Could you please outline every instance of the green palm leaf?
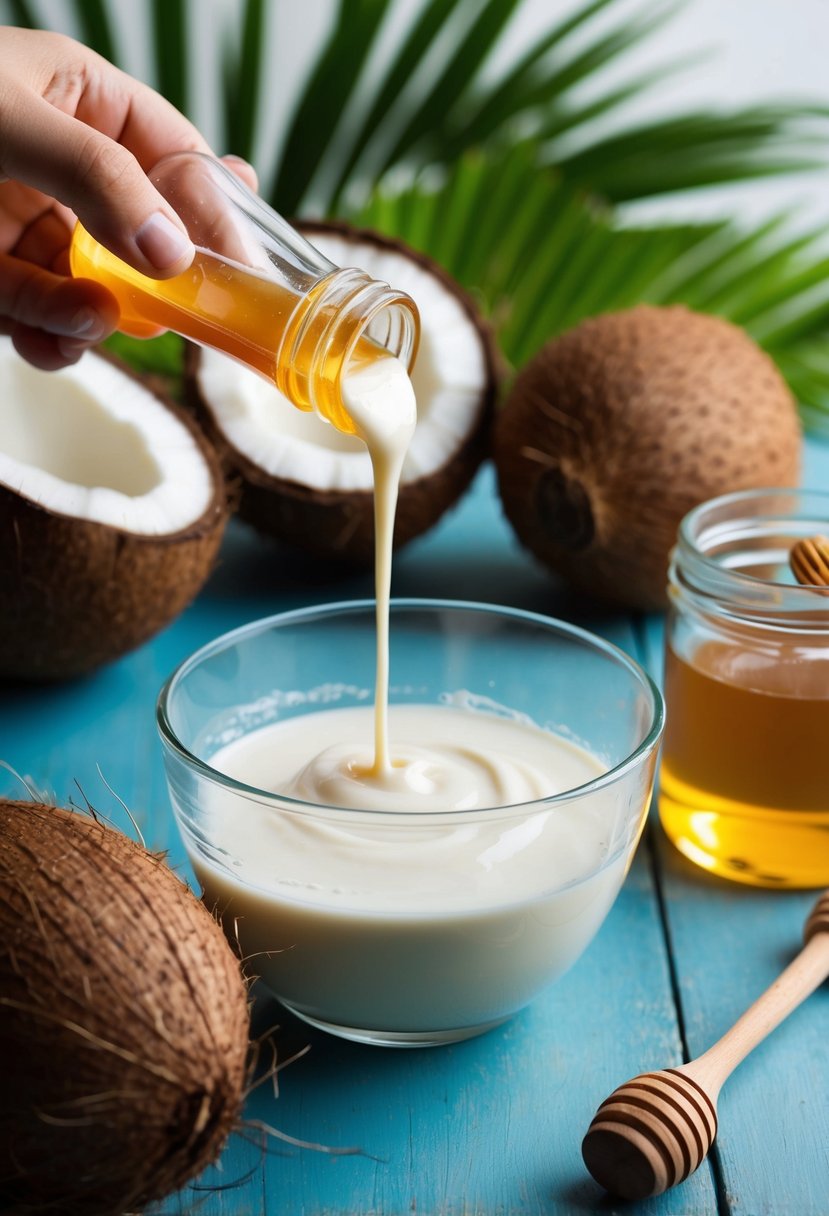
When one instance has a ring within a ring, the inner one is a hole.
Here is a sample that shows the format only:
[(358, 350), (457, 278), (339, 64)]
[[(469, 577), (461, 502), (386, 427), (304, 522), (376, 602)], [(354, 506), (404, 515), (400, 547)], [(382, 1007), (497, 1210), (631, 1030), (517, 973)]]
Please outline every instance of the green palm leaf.
[[(674, 3), (623, 21), (607, 34), (602, 34), (577, 53), (565, 53), (557, 63), (545, 54), (606, 5), (594, 2), (548, 34), (479, 104), (475, 112), (462, 115), (448, 144), (449, 155), (455, 155), (465, 148), (495, 136), (518, 117), (534, 115), (541, 126), (554, 125), (557, 115), (564, 107), (563, 99), (602, 68), (616, 61), (623, 52), (640, 43), (669, 19), (679, 5)], [(589, 104), (598, 114), (639, 92), (634, 83), (621, 91)]]
[(587, 148), (567, 156), (557, 156), (554, 148), (547, 158), (568, 178), (612, 201), (619, 202), (709, 185), (814, 169), (826, 164), (825, 155), (818, 155), (825, 147), (825, 132), (815, 128), (814, 120), (829, 117), (829, 112), (815, 108), (775, 106), (721, 114), (700, 113), (658, 121), (593, 142)]
[[(781, 105), (734, 112), (683, 115), (592, 138), (575, 151), (570, 146), (575, 129), (593, 131), (596, 120), (615, 116), (625, 103), (662, 79), (667, 69), (656, 69), (621, 86), (601, 89), (586, 103), (578, 93), (587, 80), (592, 84), (674, 15), (679, 3), (646, 1), (632, 14), (617, 0), (587, 0), (572, 15), (543, 32), (519, 59), (493, 80), (481, 79), (482, 70), (521, 0), (484, 0), (419, 97), (405, 90), (413, 75), (420, 80), (434, 48), (463, 8), (454, 0), (426, 0), (410, 30), (404, 34), (388, 68), (361, 82), (369, 92), (362, 119), (350, 128), (338, 127), (334, 148), (331, 114), (339, 115), (358, 84), (359, 74), (384, 13), (361, 34), (361, 47), (355, 46), (355, 26), (360, 23), (361, 4), (340, 9), (338, 21), (309, 78), (281, 156), (270, 201), (290, 214), (307, 207), (307, 190), (324, 155), (337, 166), (325, 183), (315, 182), (315, 210), (342, 211), (345, 192), (370, 185), (395, 165), (452, 165), (465, 150), (502, 140), (520, 124), (548, 141), (546, 161), (557, 164), (564, 176), (614, 202), (811, 168), (822, 162), (815, 151), (823, 137), (813, 120), (827, 118), (825, 111)], [(608, 30), (606, 11), (623, 14)]]
[[(822, 251), (822, 232), (785, 236), (781, 216), (750, 232), (726, 221), (699, 225), (661, 225), (645, 229), (621, 227), (608, 209), (600, 209), (562, 175), (540, 165), (541, 148), (530, 141), (500, 154), (475, 152), (463, 157), (439, 188), (419, 179), (400, 192), (382, 185), (353, 217), (359, 223), (377, 227), (437, 257), (451, 274), (478, 294), (495, 325), (501, 348), (515, 367), (523, 364), (551, 337), (589, 316), (646, 301), (663, 305), (679, 303), (737, 320), (775, 357), (801, 401), (809, 424), (829, 428), (829, 291), (822, 288), (829, 278), (829, 259)], [(432, 229), (411, 221), (422, 213), (435, 217)], [(479, 240), (469, 242), (468, 231), (477, 229)]]
[(389, 0), (340, 0), (336, 22), (312, 72), (304, 93), (299, 100), (284, 143), (281, 159), (276, 170), (270, 196), (275, 206), (290, 216), (295, 213), (329, 147), (337, 122), (351, 95), (387, 9)]
[(73, 5), (76, 21), (81, 37), (86, 44), (94, 47), (99, 53), (112, 62), (118, 63), (119, 58), (117, 44), (108, 14), (105, 0), (74, 0)]
[(396, 55), (375, 95), (374, 101), (352, 139), (350, 149), (332, 189), (332, 206), (336, 205), (366, 147), (370, 143), (391, 107), (458, 6), (459, 0), (429, 0), (398, 49)]
[(579, 8), (566, 20), (555, 26), (537, 41), (501, 79), (477, 107), (473, 125), (467, 126), (468, 143), (476, 143), (488, 138), (506, 121), (523, 107), (528, 82), (534, 82), (540, 74), (545, 75), (543, 65), (545, 60), (556, 47), (614, 0), (593, 0)]
[[(616, 119), (626, 103), (659, 80), (665, 69), (657, 69), (620, 87), (602, 88), (602, 77), (675, 13), (678, 0), (643, 0), (632, 13), (626, 0), (584, 0), (566, 19), (552, 24), (493, 81), (483, 71), (521, 0), (424, 0), (413, 21), (392, 49), (388, 66), (379, 68), (369, 60), (390, 8), (390, 0), (340, 0), (335, 21), (298, 98), (268, 194), (277, 208), (291, 215), (307, 207), (312, 182), (318, 209), (341, 209), (346, 192), (356, 185), (371, 187), (390, 168), (401, 163), (451, 166), (466, 149), (502, 141), (519, 127), (547, 141), (546, 157), (568, 180), (613, 202), (811, 168), (823, 161), (827, 109), (777, 105), (727, 113), (694, 113), (639, 125), (611, 133), (594, 130), (597, 120)], [(223, 67), (225, 132), (228, 145), (249, 156), (255, 143), (265, 0), (237, 0), (242, 33), (239, 53), (225, 54)], [(142, 0), (152, 37), (158, 86), (172, 102), (187, 113), (192, 50), (185, 35), (188, 0)], [(65, 0), (84, 39), (106, 57), (118, 57), (106, 0)], [(36, 14), (27, 0), (0, 0), (0, 7), (14, 23), (34, 26)], [(428, 69), (449, 34), (454, 41), (419, 93), (406, 85)], [(353, 99), (362, 99), (362, 116), (345, 125), (338, 121)], [(570, 147), (574, 130), (591, 133), (576, 150)], [(578, 91), (590, 79), (595, 95), (585, 103)]]
[(436, 142), (435, 133), (442, 131), (447, 115), (465, 92), (494, 46), (520, 0), (487, 0), (471, 27), (457, 45), (418, 107), (411, 113), (384, 160), (380, 169), (384, 170), (397, 163), (419, 142), (428, 140), (430, 147)]
[(257, 127), (259, 94), (262, 66), (266, 15), (265, 0), (245, 0), (242, 22), (242, 33), (238, 46), (232, 46), (226, 51), (223, 66), (224, 89), (223, 94), (224, 148), (249, 160), (252, 158)]
[(4, 7), (8, 14), (6, 18), (8, 23), (21, 28), (31, 29), (38, 28), (40, 24), (27, 0), (5, 0)]
[(186, 0), (152, 0), (151, 9), (152, 30), (158, 88), (180, 111), (187, 113), (189, 101), (189, 60), (186, 27)]
[(546, 110), (543, 123), (539, 130), (539, 136), (550, 141), (552, 147), (558, 146), (552, 142), (593, 123), (598, 119), (613, 114), (634, 98), (642, 95), (663, 81), (681, 73), (708, 56), (704, 52), (687, 55), (641, 74), (622, 85), (587, 102), (579, 100), (577, 104), (565, 97)]
[(774, 357), (801, 407), (801, 416), (805, 426), (817, 433), (829, 434), (827, 419), (829, 415), (829, 360), (825, 331), (822, 336), (793, 343), (787, 350), (775, 352)]

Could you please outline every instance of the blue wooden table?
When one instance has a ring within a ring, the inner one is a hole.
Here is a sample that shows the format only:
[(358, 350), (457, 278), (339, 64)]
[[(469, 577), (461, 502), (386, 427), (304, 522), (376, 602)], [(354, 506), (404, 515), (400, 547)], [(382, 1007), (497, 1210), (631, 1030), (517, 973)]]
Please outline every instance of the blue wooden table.
[[(752, 891), (712, 879), (684, 862), (665, 841), (653, 816), (627, 882), (596, 941), (568, 975), (512, 1022), (476, 1040), (450, 1047), (405, 1052), (361, 1047), (312, 1032), (266, 1000), (256, 1004), (256, 1027), (279, 1023), (274, 1039), (282, 1061), (310, 1043), (310, 1050), (280, 1072), (278, 1096), (264, 1086), (249, 1101), (245, 1114), (251, 1124), (229, 1142), (219, 1166), (156, 1211), (211, 1216), (565, 1216), (623, 1211), (639, 1216), (826, 1216), (829, 1212), (829, 986), (816, 993), (734, 1075), (720, 1098), (720, 1136), (711, 1158), (684, 1186), (656, 1200), (634, 1205), (613, 1204), (585, 1174), (579, 1144), (596, 1106), (616, 1085), (643, 1070), (679, 1064), (717, 1039), (795, 953), (813, 894)], [(365, 576), (331, 582), (319, 571), (233, 525), (214, 575), (192, 608), (153, 643), (86, 680), (50, 688), (6, 689), (0, 704), (0, 757), (62, 802), (83, 795), (130, 828), (98, 772), (130, 807), (151, 847), (169, 849), (172, 862), (187, 870), (168, 807), (154, 722), (154, 699), (164, 677), (188, 653), (221, 632), (257, 617), (312, 603), (372, 594)], [(520, 551), (498, 510), (490, 469), (486, 468), (461, 506), (396, 561), (395, 593), (500, 602), (576, 621), (606, 636), (659, 673), (662, 622), (622, 616), (573, 597)], [(804, 484), (829, 485), (829, 444), (810, 443)], [(328, 1149), (359, 1148), (358, 1155), (301, 1148), (261, 1134), (259, 1122)], [(0, 794), (22, 795), (13, 777), (1, 773)]]

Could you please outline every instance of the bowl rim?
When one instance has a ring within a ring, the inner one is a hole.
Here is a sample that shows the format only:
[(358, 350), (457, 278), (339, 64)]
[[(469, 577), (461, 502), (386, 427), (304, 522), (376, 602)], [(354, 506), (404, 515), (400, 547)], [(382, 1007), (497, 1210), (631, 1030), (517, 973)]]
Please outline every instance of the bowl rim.
[[(614, 643), (577, 625), (527, 610), (483, 602), (429, 598), (406, 597), (390, 599), (390, 617), (401, 611), (437, 612), (449, 610), (483, 613), (525, 622), (567, 636), (598, 651), (625, 668), (651, 695), (653, 707), (649, 729), (636, 748), (618, 763), (584, 784), (528, 802), (488, 808), (417, 813), (421, 823), (505, 815), (566, 805), (616, 783), (658, 749), (665, 723), (665, 703), (662, 691), (644, 667)], [(201, 662), (247, 638), (286, 625), (357, 613), (376, 613), (375, 600), (366, 598), (313, 605), (278, 613), (246, 623), (220, 635), (191, 653), (176, 666), (160, 688), (156, 704), (156, 723), (163, 745), (191, 769), (209, 782), (283, 811), (359, 817), (371, 820), (407, 819), (400, 812), (371, 809), (364, 810), (314, 803), (248, 785), (219, 771), (190, 751), (178, 737), (166, 709), (178, 683)]]

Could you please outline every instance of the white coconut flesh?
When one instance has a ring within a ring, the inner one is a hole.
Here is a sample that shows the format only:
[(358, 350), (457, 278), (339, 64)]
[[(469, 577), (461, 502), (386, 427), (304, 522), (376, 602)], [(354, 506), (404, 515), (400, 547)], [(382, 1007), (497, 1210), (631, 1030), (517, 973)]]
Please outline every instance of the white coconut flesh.
[[(421, 319), (421, 341), (412, 377), (419, 412), (416, 431), (402, 471), (403, 484), (431, 475), (451, 459), (474, 429), (480, 414), (488, 373), (484, 344), (479, 332), (450, 288), (416, 261), (400, 253), (332, 234), (314, 234), (310, 241), (337, 266), (357, 265), (371, 276), (411, 295), (418, 307)], [(197, 385), (223, 435), (234, 448), (267, 474), (322, 490), (369, 490), (372, 486), (372, 469), (365, 447), (357, 438), (341, 433), (314, 414), (302, 412), (267, 381), (226, 356), (211, 350), (201, 351)]]
[(85, 355), (77, 364), (57, 372), (40, 372), (17, 355), (9, 338), (0, 338), (0, 483), (17, 494), (53, 512), (108, 525), (137, 534), (156, 536), (177, 533), (199, 519), (209, 507), (213, 493), (211, 472), (193, 436), (180, 420), (138, 381), (93, 352)]

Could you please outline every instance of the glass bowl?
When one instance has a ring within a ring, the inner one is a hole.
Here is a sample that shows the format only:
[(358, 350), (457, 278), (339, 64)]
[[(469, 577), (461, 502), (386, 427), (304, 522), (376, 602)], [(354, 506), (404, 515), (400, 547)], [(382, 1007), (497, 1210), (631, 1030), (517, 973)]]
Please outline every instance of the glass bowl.
[(590, 753), (589, 779), (551, 796), (505, 807), (408, 813), (321, 806), (274, 793), (223, 772), (225, 748), (278, 748), (274, 726), (314, 712), (313, 728), (326, 737), (327, 711), (372, 704), (375, 664), (374, 601), (336, 604), (273, 616), (220, 637), (183, 662), (159, 694), (158, 717), (171, 799), (179, 830), (209, 906), (215, 909), (248, 966), (292, 1012), (320, 1028), (362, 1042), (406, 1047), (457, 1041), (488, 1029), (513, 1015), (575, 962), (603, 922), (627, 872), (646, 817), (664, 714), (661, 694), (644, 671), (617, 648), (581, 629), (527, 612), (460, 602), (393, 600), (390, 633), (390, 735), (394, 753), (396, 706), (432, 705), (436, 719), (447, 703), (467, 709), (471, 731), (493, 718), (549, 732), (550, 755)]

